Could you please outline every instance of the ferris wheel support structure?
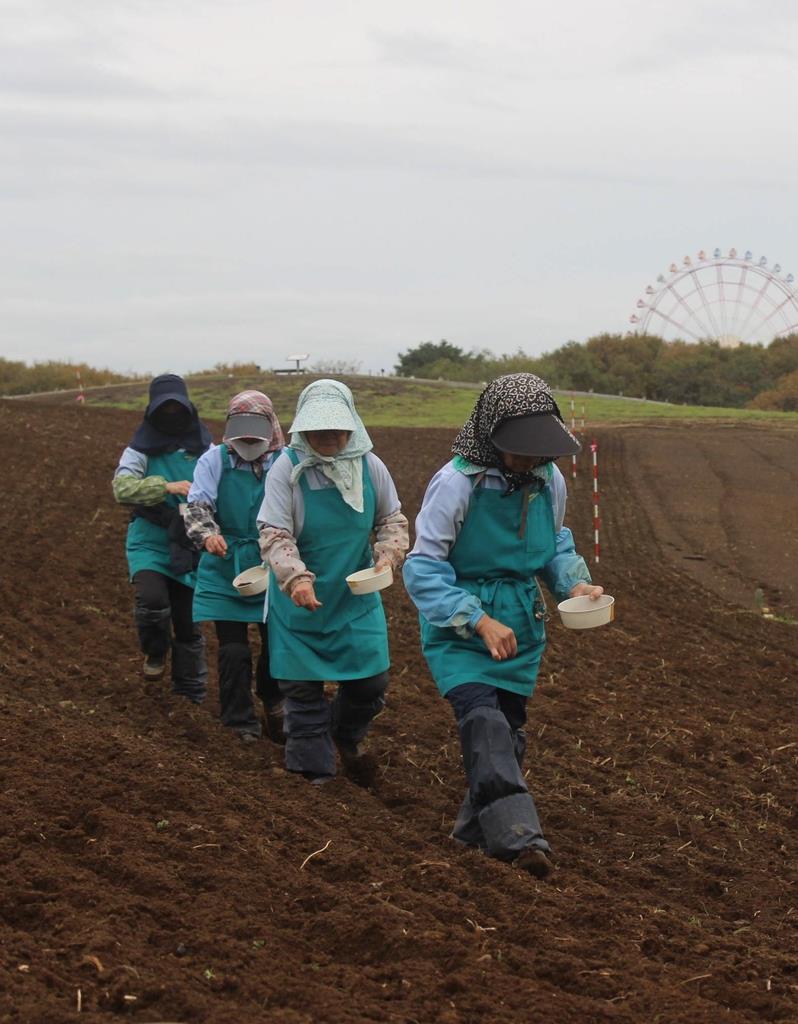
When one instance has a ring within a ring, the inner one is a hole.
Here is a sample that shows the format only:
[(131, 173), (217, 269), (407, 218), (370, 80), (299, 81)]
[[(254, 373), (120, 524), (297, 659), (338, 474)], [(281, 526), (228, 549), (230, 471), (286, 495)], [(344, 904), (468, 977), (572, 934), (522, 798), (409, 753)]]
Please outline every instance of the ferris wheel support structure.
[(798, 295), (792, 274), (783, 275), (779, 263), (770, 268), (764, 256), (755, 261), (749, 250), (740, 258), (734, 248), (725, 256), (717, 248), (710, 257), (701, 250), (695, 259), (685, 255), (681, 265), (671, 263), (668, 276), (660, 273), (656, 286), (649, 285), (630, 320), (636, 330), (643, 333), (659, 329), (668, 340), (687, 336), (697, 341), (712, 340), (729, 347), (746, 342), (769, 342), (775, 337), (798, 331)]

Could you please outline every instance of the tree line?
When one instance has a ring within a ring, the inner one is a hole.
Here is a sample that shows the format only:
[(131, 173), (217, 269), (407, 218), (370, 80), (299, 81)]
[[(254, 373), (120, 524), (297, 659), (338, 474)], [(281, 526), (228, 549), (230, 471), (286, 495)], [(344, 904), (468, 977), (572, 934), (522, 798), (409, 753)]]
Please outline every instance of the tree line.
[(395, 369), (398, 376), (481, 382), (509, 373), (525, 371), (536, 373), (560, 390), (590, 391), (685, 404), (798, 411), (798, 333), (775, 339), (768, 345), (746, 343), (733, 348), (722, 347), (716, 342), (666, 342), (659, 336), (603, 333), (580, 343), (572, 341), (549, 353), (533, 358), (522, 351), (498, 356), (486, 350), (467, 351), (447, 341), (425, 342), (400, 354)]
[[(400, 354), (395, 369), (398, 376), (480, 382), (513, 372), (527, 371), (537, 373), (559, 390), (590, 391), (687, 404), (798, 411), (798, 333), (775, 339), (769, 344), (744, 344), (727, 349), (714, 342), (667, 342), (655, 335), (627, 335), (604, 333), (580, 343), (572, 341), (536, 358), (519, 351), (498, 356), (487, 350), (466, 351), (448, 341), (424, 342)], [(83, 386), (103, 385), (148, 377), (125, 375), (79, 363), (48, 361), (31, 364), (0, 358), (0, 394), (7, 395), (74, 389), (78, 384), (78, 373)], [(206, 373), (257, 374), (264, 371), (254, 363), (220, 363)], [(337, 374), (358, 372), (359, 363), (313, 364), (311, 371)]]

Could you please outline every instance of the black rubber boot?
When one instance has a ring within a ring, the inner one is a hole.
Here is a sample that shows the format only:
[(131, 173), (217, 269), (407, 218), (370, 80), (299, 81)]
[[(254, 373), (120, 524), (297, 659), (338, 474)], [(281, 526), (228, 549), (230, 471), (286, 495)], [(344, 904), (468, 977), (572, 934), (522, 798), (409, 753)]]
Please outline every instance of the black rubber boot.
[(188, 699), (197, 704), (203, 701), (207, 692), (207, 665), (205, 655), (205, 639), (198, 631), (191, 643), (172, 642), (172, 692)]
[(240, 643), (228, 643), (220, 646), (218, 662), (219, 672), (220, 717), (223, 725), (232, 729), (242, 736), (251, 736), (259, 738), (261, 734), (261, 725), (256, 716), (252, 693), (252, 660), (249, 645)]
[(514, 750), (519, 769), (523, 769), (523, 765), (527, 744), (527, 740), (526, 733), (521, 729), (517, 729), (512, 732)]
[(142, 653), (156, 661), (163, 661), (169, 648), (171, 629), (170, 621), (171, 615), (171, 607), (157, 608), (149, 608), (137, 602), (134, 609), (134, 617), (137, 628), (140, 646)]
[(523, 851), (512, 864), (520, 869), (540, 879), (547, 877), (552, 871), (554, 866), (550, 858), (542, 849), (535, 847), (530, 847)]
[(365, 737), (373, 720), (385, 706), (385, 694), (389, 681), (388, 672), (383, 672), (371, 677), (341, 682), (331, 706), (332, 735), (338, 750), (344, 774), (356, 784), (367, 788), (374, 784), (378, 765), (375, 757), (371, 754), (362, 752), (359, 746)]
[(285, 745), (286, 741), (285, 720), (285, 705), (283, 700), (275, 704), (265, 706), (264, 717), (264, 726), (266, 734), (271, 741), (279, 745)]
[(343, 772), (355, 784), (365, 788), (371, 787), (375, 782), (378, 765), (376, 758), (371, 753), (362, 753), (357, 745), (345, 743), (335, 740), (339, 755)]
[(384, 696), (388, 686), (389, 679), (387, 671), (377, 675), (356, 680), (350, 680), (339, 683), (338, 691), (331, 705), (332, 735), (339, 748), (357, 748), (365, 737), (372, 721), (382, 710), (386, 704)]

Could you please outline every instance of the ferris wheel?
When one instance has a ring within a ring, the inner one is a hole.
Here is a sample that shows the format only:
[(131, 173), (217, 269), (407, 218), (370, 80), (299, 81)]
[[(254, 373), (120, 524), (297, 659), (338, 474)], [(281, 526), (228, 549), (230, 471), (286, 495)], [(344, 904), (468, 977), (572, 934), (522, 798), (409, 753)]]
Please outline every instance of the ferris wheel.
[(630, 319), (636, 333), (656, 333), (667, 339), (713, 340), (726, 347), (733, 347), (742, 343), (769, 342), (775, 337), (798, 331), (798, 298), (793, 274), (783, 274), (779, 263), (769, 267), (766, 256), (755, 259), (751, 251), (746, 251), (741, 257), (733, 247), (726, 256), (717, 248), (710, 257), (702, 249), (695, 259), (685, 256), (680, 264), (671, 263), (668, 274), (659, 274), (655, 285), (649, 285)]

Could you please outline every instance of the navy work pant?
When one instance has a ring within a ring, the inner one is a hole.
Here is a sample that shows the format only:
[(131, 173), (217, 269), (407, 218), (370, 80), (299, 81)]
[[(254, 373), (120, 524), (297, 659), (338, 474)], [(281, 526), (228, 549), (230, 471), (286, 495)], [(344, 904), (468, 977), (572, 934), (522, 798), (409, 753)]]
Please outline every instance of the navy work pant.
[(364, 738), (373, 719), (384, 707), (384, 695), (388, 686), (388, 672), (369, 677), (339, 682), (337, 694), (331, 703), (325, 698), (323, 681), (280, 681), (280, 690), (285, 699), (286, 765), (287, 770), (318, 776), (331, 776), (336, 774), (335, 744), (353, 751)]

